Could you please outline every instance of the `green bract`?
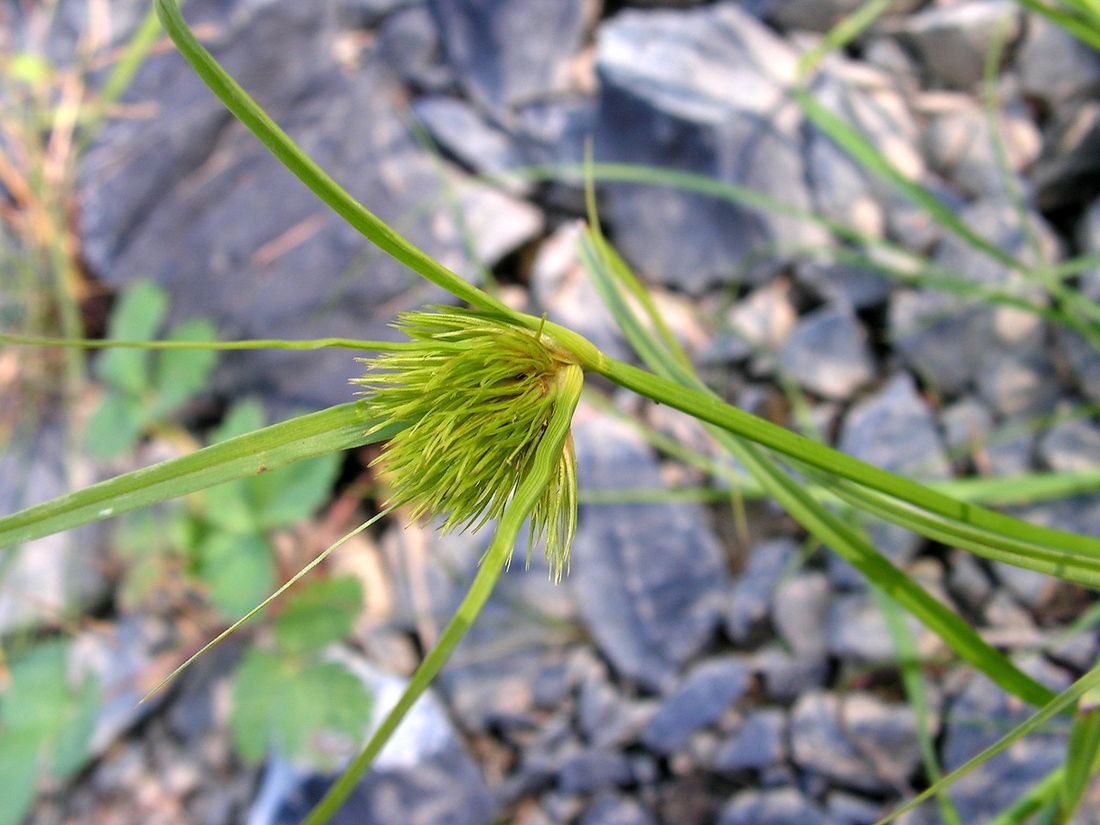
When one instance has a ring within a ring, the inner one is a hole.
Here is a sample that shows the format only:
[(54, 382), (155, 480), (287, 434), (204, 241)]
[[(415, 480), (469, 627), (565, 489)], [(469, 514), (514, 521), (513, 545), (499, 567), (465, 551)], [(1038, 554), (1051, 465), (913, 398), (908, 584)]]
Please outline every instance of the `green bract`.
[[(580, 382), (580, 369), (570, 354), (554, 345), (540, 330), (523, 329), (489, 313), (442, 308), (432, 312), (411, 312), (400, 315), (396, 327), (421, 346), (360, 360), (370, 368), (364, 377), (353, 382), (364, 387), (370, 414), (377, 422), (368, 434), (394, 423), (405, 427), (392, 437), (377, 460), (393, 490), (388, 504), (408, 508), (410, 519), (443, 518), (442, 530), (475, 530), (500, 517), (518, 485), (534, 470), (536, 451), (555, 413), (572, 415), (575, 392), (565, 385)], [(550, 481), (530, 516), (530, 546), (544, 538), (552, 575), (558, 580), (568, 567), (570, 546), (575, 530), (577, 505), (575, 459), (571, 438), (567, 438), (557, 455)]]

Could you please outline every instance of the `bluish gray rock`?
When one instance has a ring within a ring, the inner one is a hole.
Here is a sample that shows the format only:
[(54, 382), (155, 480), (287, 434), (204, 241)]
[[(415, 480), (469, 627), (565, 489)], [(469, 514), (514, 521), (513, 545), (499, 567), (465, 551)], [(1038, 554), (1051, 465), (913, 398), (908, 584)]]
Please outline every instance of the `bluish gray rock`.
[(785, 373), (809, 391), (827, 398), (841, 400), (847, 399), (874, 377), (875, 369), (866, 334), (850, 308), (825, 306), (803, 317), (791, 332), (782, 351), (781, 364)]
[(1038, 207), (1045, 210), (1081, 204), (1084, 199), (1093, 197), (1096, 191), (1095, 180), (1100, 167), (1100, 102), (1094, 100), (1067, 107), (1045, 131), (1043, 152), (1033, 171)]
[(713, 767), (719, 771), (763, 770), (782, 761), (786, 756), (786, 733), (787, 721), (785, 712), (773, 707), (752, 712), (741, 727), (730, 739), (720, 746), (714, 758)]
[[(140, 278), (154, 278), (171, 293), (171, 321), (197, 316), (212, 317), (224, 338), (315, 337), (393, 338), (389, 325), (397, 311), (444, 297), (379, 252), (311, 195), (224, 110), (176, 52), (151, 57), (143, 66), (125, 100), (160, 102), (157, 118), (111, 120), (84, 161), (80, 183), (80, 237), (90, 269), (116, 289)], [(399, 115), (404, 92), (381, 59), (368, 53), (357, 72), (342, 72), (332, 53), (339, 30), (313, 8), (273, 2), (246, 24), (223, 26), (223, 37), (211, 44), (216, 55), (314, 159), (362, 201), (431, 254), (469, 277), (477, 277), (441, 189), (441, 173), (450, 179), (480, 260), (491, 263), (542, 229), (537, 211), (439, 166), (419, 145)], [(351, 397), (346, 381), (360, 370), (345, 351), (266, 351), (225, 357), (215, 379), (215, 389), (264, 395), (283, 411), (343, 402)]]
[(457, 97), (437, 95), (418, 98), (413, 104), (413, 111), (422, 121), (440, 147), (458, 159), (467, 167), (479, 173), (496, 173), (514, 169), (524, 165), (523, 156), (516, 148), (510, 135), (492, 123), (470, 103)]
[(793, 787), (762, 791), (743, 791), (734, 796), (722, 810), (718, 825), (835, 825), (821, 808)]
[(568, 64), (580, 47), (585, 25), (585, 4), (579, 0), (429, 0), (428, 5), (437, 21), (446, 57), (467, 93), (474, 100), (499, 111), (569, 89)]
[[(1026, 737), (1005, 751), (987, 761), (953, 785), (952, 798), (963, 822), (981, 822), (999, 813), (1018, 798), (1021, 788), (1030, 787), (1061, 763), (1065, 756), (1065, 734), (1048, 731)], [(975, 673), (946, 716), (946, 728), (942, 756), (944, 770), (951, 771), (998, 740), (1008, 730), (1021, 723), (1033, 711), (1017, 699), (1008, 696), (983, 675)], [(1025, 671), (1057, 692), (1069, 684), (1064, 673), (1038, 658), (1019, 663)]]
[(974, 452), (983, 448), (993, 428), (993, 418), (987, 406), (974, 397), (965, 396), (957, 401), (942, 408), (940, 412), (940, 420), (943, 428), (945, 448), (955, 457), (969, 456)]
[(1058, 422), (1041, 436), (1039, 444), (1039, 455), (1050, 469), (1064, 473), (1088, 471), (1100, 468), (1100, 427), (1088, 420), (1073, 419)]
[(403, 82), (421, 90), (443, 90), (455, 84), (449, 65), (444, 64), (439, 34), (434, 18), (422, 2), (393, 11), (378, 27), (373, 45), (373, 55), (394, 71)]
[(693, 733), (718, 721), (729, 707), (737, 701), (749, 686), (750, 671), (742, 661), (729, 657), (708, 660), (692, 669), (684, 678), (683, 682), (663, 703), (642, 734), (642, 742), (650, 750), (660, 754), (671, 754), (684, 745)]
[[(573, 553), (572, 574), (568, 582), (586, 627), (619, 675), (656, 690), (671, 686), (680, 667), (697, 653), (715, 631), (728, 581), (718, 543), (707, 526), (704, 509), (687, 503), (583, 506)], [(649, 447), (627, 426), (582, 406), (573, 423), (581, 489), (604, 490), (627, 488), (661, 489), (664, 485)]]
[(837, 306), (846, 305), (858, 311), (882, 304), (886, 299), (890, 290), (890, 279), (883, 274), (844, 263), (825, 263), (818, 261), (807, 261), (799, 264), (797, 272), (799, 281), (807, 285), (828, 302)]
[[(832, 603), (828, 614), (826, 636), (830, 653), (841, 660), (860, 664), (893, 662), (897, 660), (898, 653), (884, 615), (875, 600), (866, 592), (841, 596)], [(906, 622), (912, 635), (917, 641), (920, 656), (927, 656), (931, 645), (934, 650), (934, 640), (916, 619), (907, 615)]]
[(1038, 15), (1030, 15), (1027, 20), (1027, 32), (1017, 51), (1015, 60), (1023, 93), (1042, 102), (1049, 109), (1058, 110), (1096, 95), (1100, 90), (1100, 55), (1059, 26)]
[(825, 631), (827, 614), (831, 597), (828, 579), (819, 571), (802, 571), (782, 583), (776, 590), (772, 610), (772, 623), (797, 656), (812, 660), (823, 656), (826, 651)]
[(921, 762), (916, 738), (916, 724), (910, 707), (902, 704), (887, 704), (869, 694), (849, 693), (842, 700), (832, 694), (813, 692), (801, 696), (791, 713), (790, 736), (793, 759), (798, 766), (844, 787), (870, 792), (882, 792), (904, 784)]
[(873, 395), (855, 405), (845, 418), (838, 445), (844, 452), (888, 470), (929, 479), (945, 478), (951, 473), (931, 411), (918, 394), (912, 378), (906, 373), (898, 373)]
[[(622, 11), (600, 27), (597, 46), (597, 71), (601, 80), (595, 148), (599, 160), (655, 165), (705, 175), (757, 189), (802, 209), (810, 207), (801, 158), (798, 111), (784, 100), (784, 85), (793, 79), (796, 57), (791, 48), (735, 3), (723, 2), (695, 10)], [(605, 187), (604, 201), (617, 244), (642, 275), (696, 293), (711, 284), (743, 278), (759, 279), (775, 270), (772, 262), (746, 269), (746, 253), (765, 243), (813, 244), (825, 240), (820, 228), (765, 212), (750, 212), (731, 203), (664, 188), (617, 185)]]
[(565, 759), (559, 767), (557, 775), (557, 784), (560, 791), (569, 794), (588, 794), (611, 788), (630, 784), (633, 778), (630, 761), (624, 754), (615, 751), (585, 750)]
[(726, 628), (731, 639), (740, 645), (747, 644), (760, 635), (768, 622), (774, 593), (787, 569), (798, 555), (798, 545), (791, 539), (779, 538), (756, 544), (750, 552), (748, 563), (737, 579), (730, 596), (726, 618)]
[(1002, 31), (1001, 37), (1010, 45), (1020, 33), (1020, 9), (1008, 0), (974, 0), (970, 2), (947, 6), (932, 6), (904, 20), (899, 28), (903, 35), (921, 54), (926, 69), (942, 83), (958, 88), (970, 88), (981, 80), (985, 57), (993, 41), (994, 33)]
[(1061, 395), (1061, 385), (1052, 361), (1043, 349), (1029, 352), (1013, 351), (988, 356), (977, 376), (976, 384), (979, 394), (994, 411), (1011, 420), (1028, 420), (1052, 412)]
[(586, 811), (580, 821), (578, 825), (654, 825), (655, 821), (649, 812), (634, 800), (606, 794), (598, 797)]
[(753, 669), (760, 677), (763, 683), (765, 695), (770, 699), (779, 702), (792, 702), (803, 693), (824, 686), (829, 670), (828, 661), (823, 648), (817, 655), (793, 654), (776, 644), (764, 648), (754, 654), (752, 660)]

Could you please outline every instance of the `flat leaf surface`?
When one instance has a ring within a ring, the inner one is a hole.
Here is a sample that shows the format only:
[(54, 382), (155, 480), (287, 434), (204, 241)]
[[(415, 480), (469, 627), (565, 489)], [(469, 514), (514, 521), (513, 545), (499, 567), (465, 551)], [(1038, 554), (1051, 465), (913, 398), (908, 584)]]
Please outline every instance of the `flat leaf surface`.
[[(163, 416), (171, 413), (199, 392), (206, 385), (218, 359), (218, 352), (211, 350), (164, 350), (156, 354), (153, 369), (153, 384), (157, 394), (154, 415)], [(184, 322), (173, 328), (167, 339), (173, 341), (209, 341), (217, 339), (217, 330), (209, 320), (195, 319)]]
[[(147, 281), (142, 281), (123, 292), (111, 316), (108, 335), (109, 339), (135, 341), (154, 339), (168, 309), (168, 296), (162, 289)], [(95, 373), (98, 378), (113, 387), (129, 394), (138, 395), (149, 389), (151, 384), (149, 370), (150, 352), (138, 349), (115, 349), (103, 353), (95, 362)]]
[(210, 599), (225, 616), (236, 618), (246, 613), (266, 596), (275, 587), (272, 550), (266, 539), (258, 534), (238, 535), (230, 533), (215, 532), (198, 548), (201, 561), (200, 577), (210, 589)]
[(88, 452), (94, 457), (108, 459), (117, 457), (125, 453), (135, 445), (140, 437), (146, 422), (145, 410), (135, 397), (112, 390), (106, 393), (88, 422), (85, 433), (85, 442)]
[(363, 603), (362, 584), (351, 575), (330, 579), (311, 581), (301, 586), (299, 591), (293, 595), (285, 609), (278, 619), (275, 630), (280, 649), (288, 653), (301, 654), (321, 649), (326, 645), (344, 638), (351, 630)]

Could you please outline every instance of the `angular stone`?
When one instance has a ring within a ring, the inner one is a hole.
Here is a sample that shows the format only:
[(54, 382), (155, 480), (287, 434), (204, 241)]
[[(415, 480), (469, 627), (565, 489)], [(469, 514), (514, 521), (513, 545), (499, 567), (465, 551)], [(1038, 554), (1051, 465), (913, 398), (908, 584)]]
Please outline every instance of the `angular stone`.
[(731, 309), (727, 316), (728, 333), (722, 333), (723, 343), (716, 345), (729, 360), (739, 360), (754, 354), (765, 355), (779, 351), (796, 323), (796, 312), (791, 299), (791, 285), (787, 280), (777, 279), (754, 290)]
[(917, 392), (912, 378), (906, 373), (899, 373), (874, 394), (853, 407), (845, 418), (838, 445), (842, 451), (890, 471), (932, 479), (949, 477), (950, 469), (931, 412)]
[(1024, 420), (1050, 413), (1058, 402), (1061, 392), (1061, 386), (1051, 360), (1042, 349), (1033, 352), (1011, 351), (1001, 354), (992, 354), (986, 358), (983, 368), (978, 374), (976, 383), (979, 394), (995, 412), (1009, 419)]
[(958, 5), (930, 7), (906, 19), (899, 29), (906, 39), (913, 44), (922, 57), (927, 70), (943, 83), (958, 88), (971, 88), (982, 78), (985, 57), (992, 43), (996, 32), (1004, 32), (1000, 35), (1008, 46), (1018, 37), (1020, 30), (1020, 16), (1018, 7), (1008, 0), (972, 0)]
[(752, 662), (754, 671), (760, 675), (768, 698), (778, 702), (792, 702), (804, 692), (824, 685), (828, 672), (828, 661), (823, 651), (817, 655), (809, 656), (801, 654), (792, 655), (778, 645), (774, 645), (765, 648), (754, 654)]
[(916, 727), (911, 708), (901, 704), (888, 704), (868, 694), (849, 693), (841, 700), (831, 694), (813, 692), (802, 695), (792, 711), (790, 733), (793, 760), (802, 768), (854, 789), (870, 792), (881, 792), (906, 781), (920, 763), (920, 753), (916, 738)]
[(1090, 421), (1081, 419), (1074, 419), (1060, 422), (1045, 432), (1040, 439), (1039, 454), (1048, 467), (1055, 471), (1066, 473), (1094, 470), (1100, 467), (1100, 428)]
[[(768, 29), (734, 3), (723, 3), (682, 12), (626, 10), (600, 26), (597, 47), (597, 69), (601, 82), (595, 147), (599, 160), (655, 165), (700, 174), (746, 186), (806, 210), (810, 204), (803, 178), (797, 110), (784, 102), (784, 86), (793, 79), (797, 55)], [(725, 201), (663, 188), (618, 184), (605, 187), (605, 201), (617, 244), (642, 275), (692, 292), (737, 278), (747, 251), (771, 243), (810, 244), (824, 241), (821, 229), (783, 216), (747, 210)], [(775, 263), (766, 262), (743, 274), (753, 281), (773, 272)]]
[(982, 448), (993, 429), (993, 418), (987, 407), (974, 397), (966, 396), (943, 408), (939, 414), (944, 432), (944, 444), (951, 454), (968, 455)]
[(749, 669), (739, 660), (727, 657), (705, 661), (687, 674), (679, 688), (666, 699), (643, 733), (642, 741), (649, 750), (667, 755), (682, 747), (693, 733), (718, 721), (727, 709), (737, 701), (749, 686)]
[(588, 794), (611, 788), (630, 784), (633, 778), (629, 759), (624, 755), (617, 752), (594, 750), (586, 750), (566, 759), (559, 768), (557, 778), (558, 790), (568, 794)]
[(1094, 97), (1100, 90), (1100, 54), (1057, 25), (1038, 15), (1031, 15), (1028, 19), (1027, 32), (1016, 54), (1016, 65), (1020, 78), (1022, 90), (1027, 96), (1041, 101), (1050, 109), (1060, 109), (1068, 104)]
[(866, 309), (881, 304), (888, 296), (890, 289), (890, 280), (879, 272), (843, 263), (825, 263), (810, 261), (798, 265), (798, 280), (810, 287), (828, 302), (838, 306), (845, 305), (857, 310)]
[(626, 799), (608, 794), (603, 794), (597, 798), (580, 819), (579, 825), (655, 825), (655, 821), (649, 812), (634, 800)]
[(500, 110), (569, 89), (569, 64), (580, 47), (585, 25), (585, 3), (581, 0), (483, 0), (474, 4), (457, 0), (428, 0), (428, 5), (436, 19), (443, 42), (444, 53), (467, 93), (475, 101)]
[(821, 808), (793, 787), (761, 791), (753, 790), (738, 792), (723, 809), (717, 825), (834, 825)]
[(440, 147), (458, 159), (467, 167), (479, 173), (498, 173), (514, 169), (524, 165), (523, 155), (518, 151), (510, 135), (490, 122), (471, 104), (459, 98), (438, 95), (418, 98), (413, 104), (413, 111), (422, 121)]
[[(582, 619), (598, 645), (620, 675), (657, 690), (671, 685), (680, 667), (705, 644), (717, 625), (728, 581), (718, 543), (706, 524), (705, 510), (689, 503), (599, 505), (583, 507), (573, 553), (573, 573), (567, 585), (575, 595)], [(631, 488), (658, 489), (664, 486), (656, 462), (649, 449), (632, 428), (582, 406), (573, 422), (580, 487), (592, 490)]]
[(747, 770), (763, 770), (782, 761), (786, 755), (786, 714), (782, 710), (771, 708), (756, 711), (749, 715), (744, 724), (729, 740), (719, 747), (714, 759), (713, 766), (716, 770), (733, 772)]
[[(898, 652), (881, 609), (869, 595), (862, 593), (842, 596), (835, 600), (829, 610), (826, 634), (829, 653), (842, 660), (861, 664), (893, 662), (898, 658)], [(906, 616), (906, 622), (912, 635), (916, 639), (920, 656), (925, 656), (936, 647), (935, 640), (914, 617)]]
[[(1049, 729), (1042, 734), (1025, 737), (954, 783), (951, 795), (962, 822), (979, 822), (987, 820), (1000, 813), (1019, 797), (1020, 789), (1032, 786), (1065, 759), (1066, 735)], [(944, 771), (953, 770), (998, 740), (1004, 733), (1024, 721), (1033, 711), (1029, 706), (1006, 694), (981, 674), (974, 673), (962, 694), (951, 707), (945, 718), (946, 731), (942, 755)], [(1025, 671), (1055, 691), (1060, 691), (1069, 684), (1064, 673), (1038, 658), (1018, 663)]]
[(866, 333), (849, 308), (825, 306), (803, 317), (791, 333), (782, 351), (781, 362), (784, 371), (806, 389), (827, 398), (845, 400), (874, 377), (874, 363), (867, 341)]
[(1096, 175), (1100, 168), (1100, 102), (1090, 101), (1068, 108), (1064, 114), (1059, 115), (1046, 131), (1042, 155), (1032, 171), (1037, 193), (1037, 204), (1040, 209), (1049, 210), (1079, 204), (1097, 194)]
[(439, 33), (432, 15), (422, 2), (397, 10), (382, 22), (376, 34), (373, 54), (390, 67), (403, 82), (421, 90), (441, 90), (454, 85), (454, 78), (450, 69), (443, 61)]
[[(171, 322), (197, 316), (212, 318), (225, 338), (394, 337), (388, 326), (397, 311), (442, 298), (438, 290), (423, 287), (406, 268), (381, 254), (305, 189), (225, 111), (175, 52), (150, 57), (136, 77), (125, 101), (159, 103), (161, 112), (153, 119), (111, 119), (86, 157), (79, 184), (82, 207), (78, 228), (89, 268), (116, 289), (141, 278), (153, 277), (171, 293)], [(269, 4), (253, 21), (225, 26), (221, 37), (210, 44), (215, 54), (316, 161), (360, 200), (452, 269), (477, 277), (446, 199), (439, 197), (444, 177), (453, 184), (479, 259), (489, 265), (542, 229), (537, 211), (445, 168), (420, 147), (399, 114), (404, 91), (393, 79), (391, 69), (370, 53), (356, 72), (341, 72), (333, 54), (336, 32), (326, 16), (298, 3)], [(286, 411), (348, 401), (347, 379), (359, 369), (344, 351), (267, 351), (226, 356), (213, 387), (240, 394), (260, 393)]]
[(769, 619), (774, 593), (787, 569), (798, 555), (798, 546), (793, 540), (781, 538), (756, 544), (750, 553), (747, 565), (737, 579), (729, 599), (729, 606), (726, 616), (726, 628), (731, 639), (740, 646), (748, 643), (761, 634)]
[(813, 659), (825, 653), (825, 622), (831, 597), (828, 580), (822, 573), (815, 571), (805, 571), (797, 574), (780, 585), (776, 592), (772, 614), (775, 627), (798, 656)]

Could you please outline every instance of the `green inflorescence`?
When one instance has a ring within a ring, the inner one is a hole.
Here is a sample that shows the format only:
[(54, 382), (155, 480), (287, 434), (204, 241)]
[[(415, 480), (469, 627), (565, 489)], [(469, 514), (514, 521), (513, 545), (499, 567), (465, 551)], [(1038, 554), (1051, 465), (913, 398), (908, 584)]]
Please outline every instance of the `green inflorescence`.
[[(371, 432), (398, 422), (404, 425), (376, 459), (393, 491), (388, 504), (407, 508), (411, 519), (443, 518), (442, 530), (476, 530), (500, 516), (518, 485), (534, 468), (536, 450), (554, 413), (571, 415), (576, 400), (568, 401), (563, 387), (580, 373), (570, 354), (558, 348), (539, 331), (517, 327), (489, 313), (441, 307), (433, 312), (411, 312), (400, 315), (396, 327), (422, 346), (360, 360), (369, 367), (364, 377), (352, 381), (363, 387), (371, 415), (380, 419)], [(570, 546), (576, 529), (577, 497), (575, 457), (571, 438), (567, 438), (542, 498), (531, 513), (529, 547), (544, 539), (552, 576), (557, 580), (568, 570)]]

